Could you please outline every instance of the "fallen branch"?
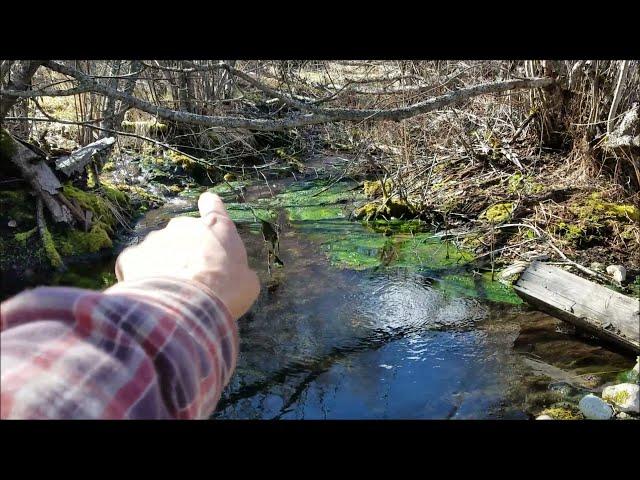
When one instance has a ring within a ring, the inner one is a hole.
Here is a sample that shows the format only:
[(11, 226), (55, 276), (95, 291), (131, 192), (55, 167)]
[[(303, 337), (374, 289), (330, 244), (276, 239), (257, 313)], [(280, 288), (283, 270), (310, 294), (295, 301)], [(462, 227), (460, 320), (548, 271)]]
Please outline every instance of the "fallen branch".
[[(442, 108), (444, 106), (460, 104), (477, 95), (505, 92), (510, 90), (544, 88), (553, 84), (554, 80), (550, 78), (517, 79), (478, 85), (456, 91), (405, 107), (386, 109), (316, 109), (313, 113), (301, 114), (281, 119), (253, 119), (235, 116), (222, 116), (204, 115), (174, 110), (156, 105), (120, 91), (98, 83), (85, 74), (76, 69), (55, 61), (48, 61), (43, 64), (50, 69), (74, 78), (82, 85), (90, 85), (93, 92), (118, 99), (138, 109), (167, 120), (205, 126), (264, 131), (278, 131), (297, 128), (308, 125), (313, 125), (341, 121), (358, 122), (370, 120), (386, 120), (399, 121)], [(0, 94), (10, 96), (16, 93), (12, 90), (1, 90)]]

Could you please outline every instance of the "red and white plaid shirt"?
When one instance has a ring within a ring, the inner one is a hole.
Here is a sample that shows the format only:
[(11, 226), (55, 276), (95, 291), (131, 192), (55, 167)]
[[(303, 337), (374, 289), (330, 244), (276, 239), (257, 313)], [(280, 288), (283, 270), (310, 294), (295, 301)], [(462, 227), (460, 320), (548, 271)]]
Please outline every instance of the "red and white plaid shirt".
[(167, 278), (155, 278), (117, 284), (104, 292), (62, 287), (42, 287), (26, 291), (1, 304), (0, 352), (1, 359), (0, 417), (4, 419), (183, 419), (206, 418), (212, 413), (235, 368), (239, 346), (237, 326), (226, 307), (211, 291), (199, 283)]

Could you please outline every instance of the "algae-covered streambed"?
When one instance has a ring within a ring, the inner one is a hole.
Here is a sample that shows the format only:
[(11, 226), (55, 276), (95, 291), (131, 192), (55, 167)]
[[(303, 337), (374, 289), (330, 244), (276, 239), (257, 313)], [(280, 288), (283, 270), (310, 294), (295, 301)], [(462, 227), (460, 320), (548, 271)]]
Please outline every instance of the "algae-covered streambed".
[[(258, 271), (263, 286), (258, 301), (240, 322), (241, 352), (237, 369), (212, 418), (244, 419), (485, 418), (530, 418), (544, 408), (569, 400), (588, 390), (597, 389), (628, 367), (630, 359), (574, 335), (560, 321), (528, 309), (511, 290), (476, 268), (470, 254), (440, 240), (419, 221), (361, 222), (349, 218), (353, 209), (364, 201), (359, 184), (349, 181), (332, 182), (312, 176), (272, 184), (235, 182), (221, 184), (213, 189), (223, 197), (247, 247), (251, 266)], [(174, 215), (196, 215), (196, 201), (201, 189), (184, 192), (161, 208), (147, 212), (120, 246), (140, 241), (149, 231), (162, 227)], [(90, 266), (76, 265), (50, 282), (100, 288), (113, 282), (113, 256)], [(284, 265), (267, 268), (268, 248), (255, 215), (280, 226), (279, 257)]]

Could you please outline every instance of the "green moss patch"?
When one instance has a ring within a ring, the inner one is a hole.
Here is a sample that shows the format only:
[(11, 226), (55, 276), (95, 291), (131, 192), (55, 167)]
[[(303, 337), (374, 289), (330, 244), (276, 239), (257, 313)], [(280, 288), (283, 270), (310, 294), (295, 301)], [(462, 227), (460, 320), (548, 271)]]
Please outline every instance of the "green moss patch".
[(486, 209), (479, 217), (487, 220), (492, 223), (501, 223), (506, 221), (510, 218), (512, 213), (514, 209), (514, 204), (510, 202), (506, 202), (502, 203), (498, 203)]
[(564, 407), (557, 407), (553, 407), (547, 408), (540, 412), (540, 415), (547, 415), (556, 420), (580, 420), (584, 418), (583, 416), (577, 408), (568, 406)]
[(613, 219), (631, 221), (637, 222), (640, 221), (640, 211), (636, 206), (629, 204), (620, 204), (604, 201), (600, 193), (594, 192), (584, 203), (570, 207), (570, 211), (576, 215), (579, 219), (594, 222), (599, 222), (606, 219)]

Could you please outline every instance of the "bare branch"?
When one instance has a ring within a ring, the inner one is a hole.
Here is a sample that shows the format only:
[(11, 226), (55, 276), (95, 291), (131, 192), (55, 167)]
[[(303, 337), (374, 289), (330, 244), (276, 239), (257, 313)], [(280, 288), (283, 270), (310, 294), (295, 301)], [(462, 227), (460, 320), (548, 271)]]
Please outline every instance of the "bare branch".
[[(173, 110), (153, 104), (96, 82), (82, 72), (61, 63), (53, 61), (48, 61), (44, 63), (48, 68), (76, 79), (82, 86), (86, 85), (91, 86), (92, 91), (121, 100), (138, 109), (167, 120), (211, 127), (217, 127), (263, 131), (279, 131), (306, 126), (341, 121), (358, 122), (370, 120), (386, 120), (399, 121), (451, 105), (458, 105), (477, 95), (504, 92), (509, 90), (543, 88), (547, 87), (554, 83), (554, 79), (546, 78), (518, 79), (483, 84), (459, 90), (405, 107), (389, 109), (317, 109), (310, 113), (299, 114), (281, 119), (256, 119), (234, 116), (221, 116), (205, 115)], [(14, 92), (3, 89), (0, 93), (10, 96)]]

